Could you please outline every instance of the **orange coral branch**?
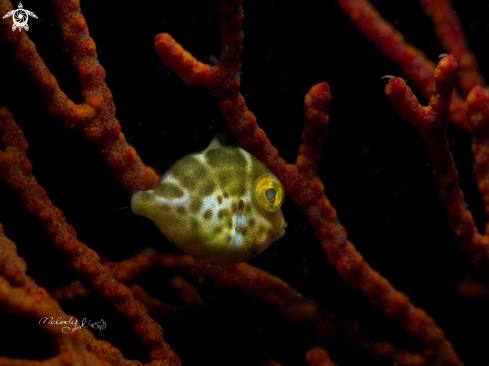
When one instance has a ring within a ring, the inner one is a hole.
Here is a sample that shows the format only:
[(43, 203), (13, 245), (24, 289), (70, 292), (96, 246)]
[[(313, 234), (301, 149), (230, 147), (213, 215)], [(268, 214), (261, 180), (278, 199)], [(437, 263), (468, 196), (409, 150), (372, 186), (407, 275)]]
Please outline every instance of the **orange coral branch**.
[(318, 347), (314, 347), (309, 350), (306, 354), (306, 360), (309, 365), (310, 366), (334, 366), (337, 364), (333, 362), (332, 362), (327, 352), (323, 349)]
[[(61, 1), (52, 0), (52, 2), (64, 40), (73, 63), (77, 70), (82, 88), (83, 103), (79, 105), (73, 103), (60, 88), (55, 77), (51, 73), (38, 53), (34, 44), (29, 38), (25, 32), (14, 32), (10, 30), (12, 23), (11, 19), (0, 23), (3, 29), (3, 39), (13, 46), (13, 54), (16, 60), (21, 63), (37, 86), (48, 105), (48, 111), (51, 115), (60, 119), (66, 127), (77, 129), (89, 142), (94, 143), (115, 175), (125, 187), (132, 191), (149, 189), (155, 186), (159, 178), (153, 170), (143, 164), (133, 147), (126, 142), (119, 123), (115, 116), (115, 108), (110, 90), (105, 83), (105, 71), (98, 61), (95, 43), (89, 35), (85, 19), (81, 13), (79, 0)], [(9, 1), (4, 0), (0, 2), (0, 13), (4, 14), (12, 10), (12, 5)]]
[[(479, 235), (471, 214), (468, 209), (458, 182), (458, 173), (455, 167), (452, 154), (449, 150), (449, 144), (446, 134), (450, 98), (455, 82), (455, 73), (457, 69), (457, 64), (454, 57), (450, 55), (441, 60), (435, 72), (435, 82), (433, 86), (433, 95), (427, 107), (422, 107), (417, 101), (415, 96), (402, 80), (398, 78), (391, 79), (386, 88), (386, 94), (390, 100), (394, 109), (399, 113), (402, 118), (407, 120), (418, 130), (425, 140), (426, 147), (433, 165), (433, 172), (439, 192), (440, 200), (449, 215), (449, 223), (455, 239), (466, 253), (470, 255), (474, 263), (489, 276), (489, 237)], [(479, 131), (474, 134), (480, 136)]]
[(163, 303), (162, 301), (152, 296), (145, 291), (140, 285), (133, 284), (128, 287), (132, 290), (133, 295), (137, 300), (142, 302), (146, 307), (151, 315), (155, 317), (162, 317), (166, 316), (170, 314), (177, 314), (181, 311), (179, 308)]
[[(475, 132), (472, 141), (472, 151), (474, 155), (474, 168), (476, 175), (479, 190), (482, 196), (484, 203), (484, 207), (487, 219), (485, 232), (486, 236), (489, 235), (489, 168), (487, 162), (489, 158), (489, 92), (480, 86), (474, 88), (467, 97), (467, 113), (469, 116), (469, 120)], [(487, 245), (489, 245), (489, 240), (486, 238)]]
[[(266, 164), (283, 183), (287, 195), (308, 214), (308, 219), (315, 230), (329, 260), (336, 268), (339, 274), (354, 288), (358, 288), (388, 317), (395, 320), (414, 338), (435, 351), (435, 357), (439, 357), (446, 365), (460, 365), (460, 361), (449, 342), (431, 317), (421, 310), (413, 306), (404, 294), (398, 291), (384, 278), (377, 272), (373, 270), (347, 239), (346, 231), (337, 218), (336, 212), (324, 194), (323, 184), (315, 174), (305, 174), (299, 169), (302, 159), (298, 159), (298, 165), (286, 165), (264, 133), (257, 125), (255, 117), (246, 107), (243, 96), (238, 92), (239, 82), (236, 72), (237, 63), (227, 67), (218, 63), (216, 67), (219, 71), (220, 77), (213, 81), (207, 80), (206, 86), (216, 95), (217, 100), (230, 129), (240, 144)], [(180, 46), (168, 35), (158, 35), (155, 40), (155, 50), (164, 62), (175, 67), (181, 78), (186, 81), (189, 77), (186, 73), (191, 69), (199, 69), (204, 67)], [(224, 15), (235, 20), (237, 26), (231, 27), (233, 33), (222, 39), (222, 48), (241, 55), (241, 22), (242, 2), (237, 0), (223, 1), (221, 9), (229, 9)], [(322, 114), (327, 115), (329, 104), (329, 87), (312, 87), (306, 98), (318, 99), (324, 103), (306, 103), (306, 131), (310, 116), (309, 108), (319, 108)], [(317, 153), (321, 146), (325, 131), (318, 137), (319, 145), (312, 145), (311, 149)], [(329, 118), (318, 118), (320, 129), (325, 130)], [(307, 148), (308, 139), (303, 136), (302, 154)], [(236, 41), (228, 43), (229, 38)]]
[[(5, 236), (1, 222), (0, 225), (0, 283), (0, 306), (14, 314), (23, 317), (40, 326), (42, 317), (51, 316), (55, 319), (60, 318), (65, 320), (70, 318), (80, 324), (76, 317), (68, 316), (54, 299), (50, 298), (46, 290), (36, 285), (33, 279), (26, 275), (27, 267), (24, 260), (17, 255), (17, 248), (13, 242)], [(105, 366), (109, 365), (132, 366), (140, 366), (141, 363), (123, 359), (121, 352), (116, 349), (108, 342), (95, 339), (90, 331), (84, 328), (70, 333), (62, 332), (63, 324), (43, 324), (41, 328), (51, 336), (58, 349), (58, 355), (47, 361), (51, 365), (59, 365), (64, 364), (66, 360), (71, 358), (72, 362), (81, 362), (85, 364)], [(39, 361), (23, 360), (14, 360), (4, 357), (0, 357), (0, 365), (20, 365), (25, 366)], [(6, 137), (3, 141), (12, 140), (8, 137), (17, 136), (18, 144), (22, 146), (26, 143), (19, 136), (19, 129), (10, 124), (8, 129), (13, 134), (5, 134), (1, 137)], [(0, 129), (5, 126), (5, 123), (0, 123)]]
[[(51, 238), (54, 244), (64, 255), (66, 259), (83, 280), (84, 283), (107, 301), (113, 305), (116, 310), (128, 320), (141, 340), (141, 343), (149, 348), (151, 360), (163, 360), (171, 365), (180, 365), (180, 359), (163, 340), (161, 326), (150, 317), (142, 304), (134, 299), (131, 292), (126, 286), (115, 280), (110, 271), (101, 264), (98, 255), (84, 244), (77, 240), (75, 229), (65, 222), (63, 212), (54, 206), (43, 189), (39, 185), (36, 180), (31, 174), (32, 165), (26, 156), (26, 144), (21, 135), (21, 130), (15, 123), (9, 110), (4, 107), (0, 107), (0, 129), (6, 137), (1, 141), (7, 146), (4, 152), (0, 151), (0, 181), (10, 186), (16, 193), (19, 199), (30, 213), (34, 214)], [(16, 146), (21, 146), (20, 151)], [(7, 145), (11, 142), (15, 145)]]
[(87, 288), (82, 285), (80, 281), (77, 280), (68, 285), (61, 288), (55, 289), (49, 289), (47, 290), (51, 297), (52, 297), (58, 301), (71, 301), (77, 298), (84, 297), (90, 295), (91, 291)]
[[(392, 25), (385, 21), (371, 4), (366, 0), (337, 0), (338, 5), (346, 12), (350, 19), (370, 41), (379, 46), (382, 51), (395, 63), (400, 67), (405, 75), (412, 80), (425, 98), (429, 100), (432, 94), (433, 76), (435, 65), (431, 60), (427, 59), (424, 53), (415, 47), (405, 42), (404, 38), (401, 33), (397, 32)], [(470, 132), (471, 128), (464, 110), (464, 104), (462, 99), (454, 92), (450, 108), (450, 119), (457, 128)]]
[[(355, 325), (344, 319), (339, 319), (320, 307), (313, 301), (305, 297), (279, 278), (265, 271), (245, 263), (227, 266), (208, 265), (197, 262), (194, 258), (186, 255), (168, 253), (147, 249), (128, 259), (121, 262), (110, 262), (104, 263), (121, 282), (130, 281), (134, 278), (125, 276), (123, 280), (117, 276), (124, 273), (126, 268), (135, 276), (154, 266), (160, 266), (171, 269), (175, 269), (189, 276), (199, 278), (203, 276), (212, 280), (216, 287), (236, 289), (245, 295), (259, 302), (267, 304), (293, 322), (314, 327), (320, 337), (337, 339), (342, 340), (357, 348), (363, 349), (369, 352), (376, 358), (382, 360), (392, 360), (402, 365), (421, 364), (427, 361), (423, 354), (399, 349), (386, 342), (373, 341), (357, 330)], [(174, 311), (165, 304), (140, 290), (139, 286), (130, 285), (135, 297), (147, 305), (149, 311), (158, 316), (163, 316)], [(75, 282), (63, 289), (69, 293)], [(76, 295), (72, 292), (70, 297)], [(133, 270), (138, 267), (138, 271)]]
[[(57, 317), (63, 314), (59, 306), (53, 306), (49, 300), (38, 295), (29, 294), (21, 287), (14, 288), (2, 277), (0, 277), (0, 303), (3, 308), (15, 315), (24, 317), (33, 323), (37, 323), (48, 314), (53, 317)], [(54, 342), (58, 347), (59, 354), (50, 360), (53, 364), (62, 364), (64, 358), (69, 357), (76, 357), (78, 363), (106, 366), (109, 364), (100, 361), (93, 353), (89, 352), (85, 346), (83, 338), (84, 334), (77, 332), (66, 334), (61, 330), (62, 325), (54, 325), (52, 326), (46, 326), (45, 331), (53, 338)], [(0, 359), (0, 365), (10, 365), (13, 361), (2, 357)], [(15, 362), (20, 362), (25, 364), (27, 360), (16, 360)]]
[(485, 78), (480, 74), (476, 57), (469, 48), (464, 33), (463, 28), (456, 13), (448, 0), (419, 0), (426, 15), (430, 17), (440, 42), (447, 53), (453, 54), (459, 65), (459, 71), (457, 77), (460, 88), (462, 89), (463, 95), (467, 95), (475, 86), (481, 86), (485, 84)]
[[(371, 268), (347, 238), (345, 228), (338, 222), (336, 211), (324, 194), (323, 184), (316, 173), (329, 120), (329, 104), (331, 97), (328, 84), (320, 83), (311, 88), (305, 99), (305, 123), (296, 164), (286, 164), (257, 123), (239, 91), (243, 34), (242, 29), (243, 10), (241, 0), (227, 0), (220, 6), (222, 51), (219, 59), (212, 58), (212, 66), (199, 62), (168, 34), (157, 35), (155, 49), (163, 60), (188, 83), (204, 85), (214, 93), (232, 132), (243, 146), (262, 160), (282, 179), (288, 195), (306, 212), (328, 257), (343, 278), (366, 295), (371, 302), (423, 344), (423, 351), (418, 353), (397, 349), (387, 342), (370, 342), (364, 339), (351, 324), (339, 327), (337, 320), (275, 276), (246, 264), (224, 267), (202, 265), (190, 257), (147, 250), (121, 263), (114, 263), (102, 258), (78, 241), (73, 228), (65, 223), (62, 213), (54, 207), (30, 174), (31, 164), (25, 157), (27, 146), (21, 132), (9, 123), (2, 125), (6, 150), (0, 153), (0, 167), (4, 178), (21, 197), (30, 211), (36, 213), (55, 243), (68, 258), (82, 280), (50, 293), (58, 299), (72, 299), (92, 293), (86, 286), (112, 303), (116, 309), (132, 322), (140, 338), (154, 346), (151, 357), (155, 359), (168, 358), (176, 364), (178, 359), (161, 339), (161, 329), (146, 316), (146, 309), (132, 298), (138, 298), (157, 314), (177, 313), (181, 309), (167, 306), (137, 285), (131, 285), (130, 290), (123, 285), (151, 266), (158, 265), (176, 269), (189, 276), (210, 278), (217, 287), (232, 287), (259, 301), (267, 303), (293, 321), (318, 327), (320, 336), (339, 338), (369, 351), (380, 360), (391, 360), (401, 365), (435, 364), (458, 365), (460, 361), (442, 332), (425, 312), (415, 307), (383, 277)], [(89, 141), (95, 142), (110, 167), (126, 187), (132, 190), (152, 187), (158, 178), (151, 169), (146, 168), (120, 132), (110, 91), (105, 84), (105, 72), (98, 62), (95, 47), (76, 1), (53, 1), (59, 25), (74, 64), (80, 75), (84, 103), (76, 105), (67, 98), (25, 34), (4, 32), (6, 41), (13, 45), (15, 55), (28, 70), (47, 100), (50, 112), (63, 120), (68, 127), (79, 129)], [(445, 137), (440, 140), (441, 132), (445, 132), (453, 80), (454, 62), (450, 56), (444, 59), (432, 78), (434, 67), (415, 49), (404, 43), (402, 36), (387, 25), (366, 1), (338, 0), (365, 33), (398, 63), (405, 62), (405, 72), (415, 78), (430, 98), (429, 107), (421, 107), (402, 81), (392, 78), (390, 95), (402, 115), (411, 120), (429, 142), (428, 149), (438, 163), (435, 174), (442, 199), (449, 213), (454, 234), (466, 247), (477, 263), (485, 269), (487, 260), (487, 237), (478, 235), (470, 213), (466, 208)], [(487, 138), (485, 119), (489, 116), (485, 91), (477, 88), (469, 95), (468, 110), (474, 133), (475, 169), (488, 213), (486, 152)], [(33, 303), (27, 288), (36, 284), (25, 278), (25, 264), (0, 262), (0, 274), (10, 277), (10, 285), (20, 286), (25, 293), (0, 285), (2, 293), (9, 297), (18, 294), (24, 303)], [(193, 286), (181, 277), (175, 277), (171, 282), (187, 306), (202, 306), (203, 301)], [(316, 348), (307, 352), (310, 365), (332, 364), (325, 350)], [(463, 75), (460, 80), (463, 90), (476, 83), (476, 66), (473, 59), (467, 63), (467, 77)], [(469, 131), (460, 101), (453, 97), (451, 117)], [(90, 351), (103, 361), (110, 347), (101, 342)], [(457, 26), (457, 18), (445, 12), (450, 9), (446, 2), (435, 2), (442, 5), (443, 15), (452, 28)], [(438, 18), (433, 18), (442, 42), (456, 33), (444, 33)], [(456, 43), (444, 47), (455, 47), (463, 42), (463, 35), (457, 32)], [(457, 57), (470, 59), (470, 51), (465, 47)], [(482, 290), (462, 286), (462, 292), (474, 294)], [(0, 0), (0, 11), (11, 9), (4, 0)], [(0, 237), (0, 256), (10, 257), (2, 252)], [(152, 365), (164, 364), (155, 360)]]
[(473, 281), (464, 281), (459, 283), (457, 287), (457, 293), (462, 296), (469, 298), (480, 300), (489, 300), (489, 289), (487, 285), (483, 285), (480, 283)]

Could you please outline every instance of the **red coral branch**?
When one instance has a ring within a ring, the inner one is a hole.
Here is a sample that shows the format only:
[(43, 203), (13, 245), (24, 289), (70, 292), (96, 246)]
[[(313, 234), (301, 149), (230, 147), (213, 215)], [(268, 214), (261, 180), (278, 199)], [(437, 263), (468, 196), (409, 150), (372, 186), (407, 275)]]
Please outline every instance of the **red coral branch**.
[[(267, 165), (283, 183), (287, 195), (308, 214), (309, 221), (315, 230), (329, 260), (336, 268), (339, 274), (354, 288), (358, 288), (388, 317), (395, 320), (414, 338), (421, 342), (426, 347), (435, 351), (435, 355), (447, 365), (460, 365), (460, 360), (440, 329), (428, 314), (412, 305), (405, 295), (398, 291), (383, 277), (371, 268), (347, 237), (345, 228), (338, 221), (336, 212), (324, 194), (324, 188), (322, 183), (314, 172), (313, 164), (307, 164), (307, 158), (318, 157), (328, 121), (329, 89), (325, 84), (312, 87), (306, 98), (306, 125), (300, 154), (296, 165), (287, 165), (259, 127), (254, 116), (246, 107), (243, 96), (238, 92), (239, 80), (236, 71), (238, 64), (222, 65), (218, 62), (214, 69), (219, 76), (212, 80), (207, 79), (205, 86), (216, 95), (217, 100), (230, 129), (240, 144)], [(154, 47), (161, 59), (176, 71), (184, 81), (194, 76), (190, 70), (198, 70), (206, 68), (175, 42), (171, 36), (163, 34), (156, 37)], [(229, 0), (222, 3), (221, 9), (226, 19), (233, 18), (237, 25), (231, 28), (233, 33), (221, 39), (223, 49), (241, 55), (242, 43), (237, 41), (242, 39), (241, 27), (242, 19), (241, 1)], [(312, 125), (320, 131), (315, 141), (309, 138)], [(222, 33), (230, 31), (222, 29)]]
[(333, 362), (332, 362), (327, 352), (323, 349), (318, 347), (314, 347), (309, 350), (306, 354), (306, 360), (309, 365), (310, 366), (334, 366), (337, 365)]
[[(0, 130), (6, 152), (0, 151), (0, 176), (17, 194), (28, 210), (36, 215), (58, 248), (65, 256), (81, 280), (49, 293), (56, 299), (70, 300), (93, 293), (105, 299), (130, 322), (143, 343), (150, 347), (151, 365), (179, 364), (179, 359), (163, 340), (161, 327), (150, 318), (141, 302), (157, 315), (178, 314), (182, 308), (168, 306), (136, 284), (124, 285), (151, 266), (162, 266), (199, 279), (208, 278), (218, 287), (232, 288), (272, 308), (294, 322), (315, 327), (320, 337), (341, 339), (351, 345), (368, 351), (380, 360), (389, 360), (401, 365), (441, 364), (460, 365), (460, 361), (442, 332), (431, 317), (414, 305), (366, 262), (350, 241), (324, 191), (323, 183), (316, 174), (329, 120), (330, 89), (326, 82), (313, 86), (304, 99), (305, 123), (296, 164), (286, 164), (257, 123), (239, 90), (243, 35), (242, 26), (243, 12), (241, 0), (225, 0), (218, 9), (221, 14), (221, 55), (209, 65), (199, 62), (168, 34), (157, 35), (154, 47), (160, 58), (187, 83), (205, 86), (214, 94), (230, 129), (242, 146), (260, 159), (282, 180), (288, 196), (305, 211), (329, 260), (352, 287), (360, 289), (367, 298), (389, 318), (394, 320), (424, 347), (420, 353), (398, 349), (388, 342), (374, 342), (360, 334), (356, 326), (327, 313), (283, 281), (269, 273), (244, 263), (225, 267), (204, 265), (187, 256), (148, 249), (120, 263), (106, 260), (77, 240), (75, 230), (65, 222), (63, 213), (54, 206), (31, 174), (32, 165), (26, 157), (27, 145), (20, 130), (14, 123), (8, 110), (0, 108)], [(468, 125), (461, 99), (452, 93), (456, 63), (452, 56), (445, 57), (436, 68), (420, 51), (405, 43), (403, 37), (384, 21), (366, 0), (337, 0), (340, 5), (360, 29), (412, 78), (429, 101), (428, 107), (422, 107), (401, 79), (390, 79), (387, 93), (395, 109), (418, 129), (424, 138), (432, 161), (442, 203), (448, 211), (451, 227), (455, 237), (479, 267), (488, 273), (488, 237), (477, 233), (472, 217), (465, 204), (445, 134), (449, 116), (457, 126), (474, 133), (475, 170), (487, 213), (489, 214), (488, 150), (489, 92), (477, 87), (469, 94), (467, 108), (472, 128)], [(152, 188), (158, 179), (153, 170), (144, 166), (134, 149), (127, 144), (116, 119), (112, 95), (105, 83), (105, 72), (98, 61), (95, 48), (77, 1), (52, 0), (65, 44), (80, 77), (84, 102), (77, 106), (65, 95), (24, 32), (9, 32), (9, 21), (3, 22), (5, 41), (13, 46), (14, 55), (27, 70), (47, 101), (50, 113), (62, 120), (67, 127), (78, 129), (101, 153), (116, 177), (130, 190)], [(16, 314), (35, 321), (44, 310), (63, 315), (58, 304), (25, 274), (26, 264), (15, 254), (15, 246), (1, 234), (0, 239), (0, 305)], [(444, 47), (453, 52), (463, 66), (459, 81), (464, 92), (483, 82), (472, 54), (467, 47), (457, 19), (446, 1), (422, 1), (426, 13), (430, 15)], [(141, 363), (124, 360), (119, 352), (106, 342), (94, 340), (92, 334), (84, 332), (77, 339), (66, 341), (56, 334), (52, 335), (60, 351), (52, 363), (65, 362), (74, 353), (73, 363), (136, 365)], [(177, 275), (170, 282), (186, 307), (203, 307), (203, 301), (194, 286)], [(313, 348), (305, 355), (309, 365), (332, 365), (327, 352), (320, 348)], [(481, 296), (482, 289), (465, 282), (459, 288), (460, 292), (472, 297)], [(0, 13), (13, 9), (10, 2), (0, 0)], [(265, 359), (262, 364), (276, 364), (272, 359)], [(0, 365), (13, 361), (1, 357)], [(20, 364), (31, 364), (26, 359)]]
[[(150, 358), (154, 360), (161, 360), (171, 365), (179, 365), (180, 361), (178, 357), (164, 341), (161, 326), (149, 316), (143, 304), (135, 300), (131, 292), (126, 286), (115, 280), (110, 271), (101, 264), (98, 255), (84, 244), (77, 240), (76, 232), (74, 228), (65, 222), (63, 212), (54, 206), (43, 189), (39, 185), (32, 174), (32, 164), (26, 156), (27, 146), (21, 135), (21, 129), (16, 125), (8, 108), (0, 107), (0, 131), (7, 136), (1, 140), (6, 146), (5, 152), (0, 151), (0, 181), (9, 186), (15, 191), (19, 199), (30, 213), (34, 214), (45, 230), (50, 236), (53, 243), (64, 255), (68, 262), (83, 280), (86, 285), (111, 304), (122, 315), (127, 319), (140, 339), (142, 344), (149, 348)], [(15, 145), (7, 145), (11, 142)]]
[[(58, 355), (47, 361), (52, 365), (60, 365), (71, 359), (73, 363), (104, 366), (108, 365), (133, 366), (140, 366), (141, 363), (123, 359), (121, 352), (107, 342), (95, 339), (90, 331), (84, 328), (75, 332), (62, 332), (63, 324), (41, 324), (41, 320), (45, 317), (61, 318), (66, 320), (71, 318), (75, 322), (80, 323), (76, 317), (68, 316), (54, 299), (50, 298), (46, 290), (36, 285), (33, 279), (26, 274), (27, 267), (25, 261), (17, 255), (17, 246), (4, 234), (2, 223), (0, 223), (0, 277), (0, 307), (16, 315), (35, 323), (51, 336), (58, 349)], [(2, 142), (17, 140), (17, 145), (26, 146), (25, 141), (21, 137), (22, 133), (18, 127), (10, 121), (0, 123), (0, 131), (4, 131)], [(11, 365), (15, 364), (25, 366), (39, 361), (23, 360), (14, 360), (0, 356), (0, 365)], [(9, 146), (9, 150), (17, 150), (14, 143)]]
[(151, 315), (155, 317), (162, 317), (166, 316), (170, 314), (178, 314), (181, 309), (164, 303), (160, 300), (152, 296), (145, 291), (140, 285), (133, 284), (128, 287), (132, 290), (133, 295), (137, 300), (142, 302), (146, 307)]
[[(370, 41), (379, 46), (382, 51), (395, 63), (398, 65), (406, 76), (413, 81), (424, 97), (429, 100), (432, 94), (433, 76), (435, 65), (431, 60), (427, 59), (424, 53), (415, 47), (405, 42), (403, 35), (395, 30), (391, 24), (385, 21), (371, 4), (366, 0), (337, 0), (338, 5), (345, 11), (352, 21)], [(452, 98), (450, 109), (450, 119), (457, 128), (470, 132), (471, 128), (464, 110), (464, 104), (462, 99), (455, 93)]]
[[(474, 129), (472, 144), (472, 151), (474, 155), (474, 168), (478, 184), (478, 187), (483, 199), (485, 212), (488, 219), (485, 231), (486, 236), (489, 235), (489, 168), (487, 162), (489, 158), (489, 92), (481, 87), (475, 87), (470, 93), (467, 98), (467, 112), (471, 124)], [(489, 245), (489, 239), (485, 237), (486, 245)]]
[[(77, 70), (82, 88), (83, 103), (78, 105), (68, 99), (38, 53), (34, 44), (29, 38), (25, 32), (11, 32), (12, 22), (11, 18), (0, 23), (3, 29), (3, 38), (5, 42), (13, 46), (13, 56), (25, 69), (40, 91), (48, 106), (48, 111), (51, 115), (60, 119), (66, 127), (77, 129), (89, 142), (94, 143), (113, 173), (129, 191), (150, 189), (155, 186), (159, 178), (152, 169), (144, 165), (133, 147), (127, 143), (118, 121), (115, 117), (115, 108), (111, 92), (105, 83), (105, 71), (98, 61), (95, 43), (89, 34), (85, 19), (82, 14), (78, 0), (53, 0), (52, 2), (63, 38), (73, 63)], [(12, 10), (12, 5), (9, 1), (4, 0), (0, 2), (0, 13), (4, 14)]]
[[(401, 78), (394, 78), (390, 80), (386, 88), (386, 93), (394, 108), (402, 118), (410, 122), (420, 133), (423, 137), (433, 166), (433, 171), (441, 202), (448, 214), (450, 226), (455, 239), (466, 253), (470, 255), (474, 263), (489, 276), (489, 237), (479, 235), (471, 213), (467, 208), (462, 191), (459, 186), (458, 179), (458, 173), (455, 167), (452, 154), (449, 150), (449, 144), (446, 134), (448, 119), (448, 110), (455, 80), (455, 73), (457, 69), (457, 64), (454, 57), (450, 55), (441, 60), (435, 72), (435, 82), (433, 86), (433, 94), (427, 107), (422, 107), (417, 101), (413, 93)], [(484, 186), (482, 179), (484, 168), (479, 165), (478, 170), (480, 174), (478, 181)], [(482, 136), (479, 131), (475, 131), (475, 136)], [(481, 137), (474, 137), (475, 141), (479, 141)], [(478, 125), (472, 122), (474, 128)], [(475, 163), (477, 168), (477, 157)]]
[[(353, 347), (366, 350), (379, 360), (391, 360), (401, 365), (408, 365), (423, 364), (427, 362), (425, 355), (396, 348), (388, 342), (382, 341), (374, 341), (360, 332), (355, 325), (344, 319), (340, 319), (318, 306), (313, 300), (307, 299), (281, 279), (265, 271), (245, 263), (226, 266), (209, 265), (200, 263), (190, 256), (163, 252), (152, 249), (147, 249), (128, 259), (121, 262), (110, 262), (104, 263), (120, 282), (122, 280), (117, 276), (122, 274), (124, 281), (130, 281), (134, 278), (123, 275), (127, 268), (134, 277), (151, 267), (160, 266), (170, 269), (175, 269), (182, 273), (198, 279), (204, 277), (210, 279), (216, 287), (234, 289), (258, 302), (268, 304), (277, 312), (295, 323), (312, 326), (318, 333), (319, 337), (338, 339), (348, 343)], [(130, 288), (134, 291), (134, 296), (147, 304), (149, 310), (156, 315), (161, 316), (173, 311), (160, 301), (141, 291), (138, 285)], [(63, 288), (61, 293), (68, 292), (71, 298), (77, 295), (72, 290), (75, 282)]]
[(463, 28), (456, 13), (448, 0), (419, 0), (422, 6), (425, 14), (429, 16), (434, 26), (439, 40), (446, 52), (452, 54), (458, 62), (459, 68), (457, 79), (463, 95), (467, 95), (474, 87), (485, 85), (485, 78), (480, 74), (476, 57), (469, 48), (464, 33)]

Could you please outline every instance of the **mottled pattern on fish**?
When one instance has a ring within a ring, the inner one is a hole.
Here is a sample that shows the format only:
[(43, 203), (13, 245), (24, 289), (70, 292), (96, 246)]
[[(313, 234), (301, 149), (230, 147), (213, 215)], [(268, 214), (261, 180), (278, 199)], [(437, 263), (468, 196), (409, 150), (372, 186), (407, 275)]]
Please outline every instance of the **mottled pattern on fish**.
[(207, 149), (200, 153), (187, 156), (176, 163), (163, 175), (158, 185), (152, 190), (135, 192), (132, 199), (132, 209), (134, 213), (151, 219), (165, 236), (175, 247), (208, 263), (227, 264), (242, 262), (255, 257), (284, 235), (286, 225), (280, 207), (283, 201), (284, 193), (281, 183), (260, 161), (235, 144), (223, 134), (217, 134)]

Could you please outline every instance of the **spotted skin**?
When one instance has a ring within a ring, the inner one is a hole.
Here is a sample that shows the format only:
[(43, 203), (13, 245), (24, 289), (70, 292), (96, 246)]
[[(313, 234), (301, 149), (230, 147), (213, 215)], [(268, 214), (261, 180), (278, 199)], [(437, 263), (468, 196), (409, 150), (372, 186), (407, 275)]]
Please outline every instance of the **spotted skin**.
[[(249, 260), (255, 257), (284, 235), (286, 225), (280, 207), (284, 197), (283, 188), (278, 179), (258, 160), (235, 144), (223, 134), (217, 134), (207, 149), (200, 153), (187, 156), (176, 163), (163, 175), (159, 183), (153, 190), (139, 191), (133, 194), (131, 206), (133, 213), (146, 217), (152, 220), (168, 240), (177, 248), (205, 262), (215, 264), (231, 264)], [(271, 202), (266, 190), (271, 187), (277, 192), (277, 197)]]

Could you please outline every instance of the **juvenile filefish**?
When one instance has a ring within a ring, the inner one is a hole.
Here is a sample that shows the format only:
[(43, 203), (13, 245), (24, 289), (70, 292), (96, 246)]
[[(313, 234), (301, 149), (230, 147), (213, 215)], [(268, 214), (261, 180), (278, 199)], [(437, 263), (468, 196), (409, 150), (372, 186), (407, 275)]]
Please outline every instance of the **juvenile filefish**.
[(287, 224), (284, 219), (280, 208), (284, 199), (284, 189), (277, 177), (269, 171), (266, 166), (223, 134), (218, 134), (203, 152), (186, 156), (173, 165), (162, 177), (157, 186), (151, 190), (135, 192), (132, 196), (131, 207), (133, 213), (151, 219), (167, 239), (178, 249), (195, 257), (204, 262), (214, 264), (232, 264), (249, 260), (255, 257), (284, 235)]

